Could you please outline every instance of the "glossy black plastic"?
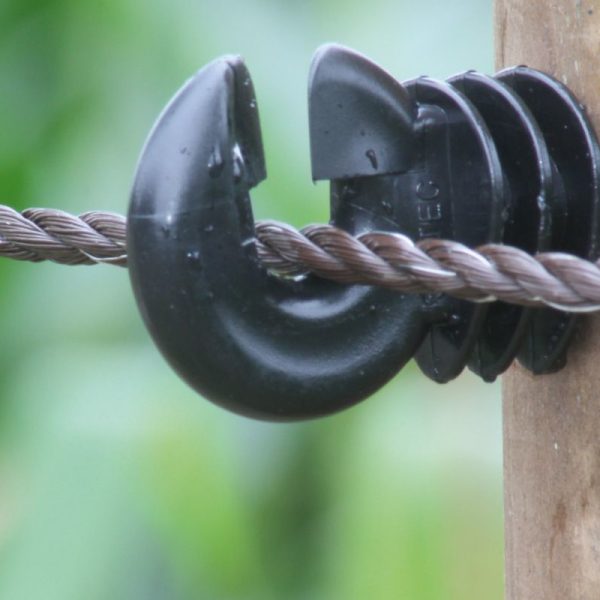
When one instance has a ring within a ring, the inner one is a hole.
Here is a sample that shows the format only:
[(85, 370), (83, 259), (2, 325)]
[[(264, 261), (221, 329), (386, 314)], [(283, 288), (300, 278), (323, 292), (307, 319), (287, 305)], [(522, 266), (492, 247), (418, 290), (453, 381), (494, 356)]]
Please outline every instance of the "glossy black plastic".
[[(555, 309), (524, 309), (500, 303), (474, 304), (438, 294), (406, 295), (365, 286), (342, 286), (309, 276), (295, 282), (266, 273), (257, 258), (249, 190), (266, 176), (256, 101), (250, 75), (239, 57), (223, 57), (204, 68), (181, 89), (161, 114), (142, 152), (131, 197), (128, 226), (129, 269), (135, 294), (146, 325), (168, 361), (194, 389), (213, 401), (243, 415), (270, 420), (294, 420), (334, 413), (368, 396), (394, 375), (414, 354), (422, 371), (439, 383), (455, 378), (466, 366), (491, 381), (516, 358), (536, 374), (558, 369), (564, 362), (566, 349), (577, 320)], [(363, 56), (337, 45), (326, 45), (315, 54), (309, 80), (309, 118), (313, 178), (331, 181), (331, 222), (353, 234), (376, 230), (403, 233), (414, 239), (435, 238), (455, 239), (471, 247), (491, 242), (511, 244), (527, 251), (561, 250), (592, 259), (599, 256), (600, 149), (585, 112), (565, 86), (545, 74), (522, 66), (504, 71), (493, 78), (469, 71), (442, 83), (425, 77), (402, 83)]]
[[(445, 202), (445, 207), (434, 227), (425, 219), (418, 238), (430, 237), (457, 240), (471, 247), (500, 241), (502, 236), (502, 211), (506, 202), (507, 191), (497, 151), (483, 120), (468, 99), (447, 83), (423, 78), (405, 84), (417, 104), (427, 111), (443, 111), (445, 127), (443, 137), (445, 143), (438, 139), (430, 139), (424, 150), (429, 159), (435, 158), (447, 173), (447, 185), (439, 188)], [(446, 306), (446, 317), (433, 323), (427, 336), (416, 355), (417, 362), (422, 371), (433, 380), (441, 383), (451, 380), (461, 373), (470, 358), (489, 305), (457, 300), (443, 295), (436, 300)], [(424, 121), (423, 129), (429, 129), (429, 122)], [(430, 201), (423, 201), (430, 212)]]
[[(542, 133), (554, 165), (555, 193), (552, 203), (552, 231), (550, 249), (570, 253), (593, 260), (598, 259), (598, 239), (600, 228), (600, 185), (600, 151), (596, 136), (583, 108), (566, 86), (548, 75), (526, 67), (515, 67), (501, 72), (495, 77), (515, 90), (529, 108)], [(568, 344), (574, 332), (578, 316), (551, 309), (535, 311), (524, 343), (518, 355), (520, 362), (533, 372), (538, 374), (556, 371), (565, 364)]]
[[(473, 71), (450, 78), (449, 83), (466, 95), (483, 118), (496, 147), (505, 179), (504, 204), (502, 208), (503, 233), (502, 242), (532, 253), (548, 250), (550, 245), (552, 215), (551, 206), (563, 207), (564, 202), (554, 199), (556, 187), (553, 180), (553, 167), (549, 153), (538, 125), (525, 104), (511, 88), (493, 78)], [(532, 310), (496, 301), (490, 306), (480, 330), (477, 341), (469, 361), (469, 367), (487, 381), (492, 381), (510, 365), (522, 344), (531, 324)]]
[[(501, 214), (504, 203), (503, 175), (494, 145), (482, 119), (466, 98), (448, 84), (425, 78), (402, 84), (360, 55), (336, 45), (328, 45), (318, 51), (311, 71), (309, 105), (313, 177), (331, 179), (332, 205), (370, 199), (381, 203), (397, 226), (396, 230), (415, 239), (430, 237), (456, 239), (469, 245), (500, 241), (502, 228)], [(437, 381), (447, 381), (460, 373), (469, 359), (488, 306), (458, 301), (441, 294), (421, 296), (421, 312), (430, 324), (429, 333), (416, 354), (421, 370)], [(396, 128), (392, 129), (385, 123), (393, 115), (398, 115)], [(411, 131), (406, 124), (411, 117), (415, 120)]]
[[(599, 173), (598, 142), (581, 106), (564, 85), (547, 75), (523, 66), (500, 73), (495, 79), (471, 71), (450, 79), (450, 85), (424, 78), (402, 84), (414, 108), (407, 106), (404, 94), (397, 102), (402, 111), (417, 114), (413, 147), (417, 149), (407, 171), (404, 162), (398, 161), (401, 170), (396, 175), (354, 179), (345, 175), (352, 169), (331, 169), (332, 198), (351, 184), (361, 195), (393, 200), (390, 210), (403, 224), (399, 230), (415, 239), (438, 237), (458, 240), (470, 246), (501, 241), (529, 251), (562, 250), (592, 259), (597, 258)], [(441, 383), (456, 377), (466, 365), (490, 382), (507, 368), (517, 355), (522, 363), (536, 374), (556, 370), (564, 364), (565, 352), (577, 318), (554, 309), (531, 310), (499, 303), (476, 305), (439, 296), (424, 295), (423, 311), (430, 323), (430, 331), (415, 356), (424, 374)], [(350, 118), (340, 124), (333, 113), (319, 122), (324, 129), (327, 123), (345, 128), (346, 139), (356, 139), (358, 130)], [(387, 102), (380, 102), (381, 112), (371, 105), (373, 121), (379, 123)], [(313, 142), (313, 164), (322, 159)], [(341, 62), (344, 49), (335, 48), (336, 61)], [(398, 135), (398, 145), (405, 145), (407, 138)], [(394, 194), (386, 184), (391, 178)], [(334, 53), (328, 47), (319, 54)], [(391, 81), (385, 88), (396, 89)], [(329, 70), (334, 81), (336, 69)]]
[[(250, 76), (240, 58), (227, 57), (211, 63), (188, 82), (165, 109), (151, 133), (140, 159), (131, 198), (128, 226), (129, 270), (137, 301), (147, 327), (167, 360), (192, 387), (209, 399), (236, 412), (261, 419), (288, 420), (314, 417), (340, 410), (372, 394), (410, 359), (426, 332), (419, 298), (363, 286), (342, 286), (311, 277), (295, 282), (270, 276), (259, 263), (255, 250), (252, 212), (248, 191), (265, 176), (256, 104)], [(399, 225), (376, 198), (365, 195), (348, 202), (334, 201), (331, 221), (355, 233), (368, 230), (396, 230)]]
[(361, 55), (346, 48), (332, 44), (321, 47), (313, 58), (309, 78), (309, 121), (313, 180), (331, 180), (390, 174), (409, 171), (414, 161), (415, 125), (417, 107), (401, 84), (385, 71)]

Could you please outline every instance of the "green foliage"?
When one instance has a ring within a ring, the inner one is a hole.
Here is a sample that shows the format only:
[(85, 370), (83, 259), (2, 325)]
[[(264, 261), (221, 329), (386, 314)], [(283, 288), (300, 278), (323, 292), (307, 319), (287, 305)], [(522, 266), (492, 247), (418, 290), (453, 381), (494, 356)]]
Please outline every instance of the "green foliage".
[[(80, 268), (3, 263), (0, 267), (0, 559), (0, 600), (195, 600), (324, 599), (491, 600), (502, 597), (501, 464), (499, 390), (466, 376), (443, 388), (426, 381), (411, 366), (374, 398), (342, 415), (310, 423), (283, 426), (249, 422), (201, 401), (176, 378), (154, 349), (135, 309), (125, 270), (106, 267)], [(402, 79), (425, 73), (443, 77), (468, 67), (492, 71), (491, 7), (486, 2), (316, 1), (276, 3), (265, 0), (223, 0), (219, 2), (104, 0), (2, 0), (0, 14), (0, 200), (17, 208), (45, 205), (77, 212), (98, 208), (125, 212), (133, 169), (147, 131), (166, 100), (188, 75), (221, 53), (243, 53), (255, 78), (270, 177), (253, 195), (256, 216), (286, 219), (297, 225), (327, 219), (327, 186), (310, 184), (305, 88), (311, 53), (319, 44), (336, 39), (369, 55)]]

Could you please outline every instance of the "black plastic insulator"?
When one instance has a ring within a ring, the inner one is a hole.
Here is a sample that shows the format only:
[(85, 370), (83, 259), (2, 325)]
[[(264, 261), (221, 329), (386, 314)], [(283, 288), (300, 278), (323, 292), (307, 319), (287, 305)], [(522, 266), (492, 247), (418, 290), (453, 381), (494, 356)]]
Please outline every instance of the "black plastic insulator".
[[(174, 369), (201, 395), (235, 412), (260, 419), (288, 421), (325, 415), (343, 409), (369, 396), (393, 376), (412, 357), (426, 330), (419, 297), (403, 297), (390, 290), (365, 286), (343, 286), (311, 276), (301, 281), (284, 280), (268, 273), (259, 262), (254, 242), (254, 226), (249, 191), (266, 176), (255, 95), (248, 71), (239, 57), (226, 57), (209, 64), (184, 85), (163, 112), (149, 136), (138, 165), (129, 208), (127, 240), (129, 273), (140, 311), (155, 342)], [(371, 230), (395, 231), (399, 226), (376, 195), (355, 196), (352, 202), (333, 202), (331, 221), (355, 234)], [(406, 115), (400, 110), (378, 130), (389, 137), (391, 128), (399, 137), (406, 129)], [(356, 90), (357, 102), (369, 101), (368, 96), (379, 90)], [(405, 94), (400, 84), (395, 86), (396, 93)]]
[[(562, 83), (544, 73), (525, 67), (510, 68), (492, 77), (470, 71), (441, 82), (425, 77), (402, 83), (412, 103), (401, 110), (417, 115), (408, 159), (411, 167), (396, 175), (376, 169), (359, 177), (336, 177), (334, 173), (358, 171), (353, 161), (324, 173), (322, 148), (313, 141), (322, 138), (325, 128), (332, 132), (344, 124), (344, 136), (328, 140), (327, 152), (350, 154), (347, 140), (358, 139), (358, 130), (368, 130), (368, 123), (386, 113), (385, 107), (353, 107), (352, 119), (346, 119), (341, 109), (337, 114), (330, 108), (342, 102), (343, 90), (335, 85), (336, 64), (343, 60), (346, 66), (355, 53), (336, 46), (327, 46), (316, 55), (317, 62), (329, 62), (330, 79), (329, 93), (310, 94), (313, 176), (331, 180), (332, 202), (337, 201), (344, 186), (360, 189), (361, 195), (389, 200), (390, 196), (379, 180), (392, 177), (392, 211), (401, 224), (400, 231), (416, 239), (435, 237), (457, 240), (472, 247), (487, 243), (504, 243), (530, 252), (561, 250), (589, 259), (598, 259), (600, 150), (595, 134), (582, 106)], [(576, 316), (552, 309), (529, 309), (503, 303), (477, 304), (441, 296), (423, 295), (422, 309), (430, 328), (415, 356), (422, 371), (435, 381), (446, 382), (457, 376), (467, 365), (486, 380), (491, 382), (516, 359), (536, 374), (555, 371), (564, 365), (567, 346), (578, 320)], [(399, 85), (391, 75), (374, 77), (361, 61), (354, 60), (355, 76), (362, 73), (364, 87)]]
[[(266, 177), (256, 100), (249, 73), (240, 57), (225, 57), (209, 64), (184, 85), (160, 116), (147, 141), (138, 165), (128, 216), (128, 260), (132, 284), (144, 321), (166, 359), (195, 390), (217, 403), (243, 415), (272, 420), (295, 420), (333, 413), (364, 399), (391, 378), (413, 355), (426, 376), (443, 383), (457, 376), (467, 366), (490, 382), (516, 359), (536, 374), (560, 369), (578, 319), (554, 309), (526, 309), (497, 302), (476, 304), (439, 294), (407, 295), (368, 286), (343, 286), (310, 276), (294, 282), (270, 275), (258, 261), (249, 191)], [(488, 243), (505, 243), (530, 252), (560, 250), (593, 260), (599, 257), (600, 148), (584, 109), (562, 83), (533, 69), (518, 66), (491, 77), (470, 71), (443, 82), (424, 77), (402, 83), (360, 54), (333, 44), (319, 49), (310, 68), (309, 117), (313, 178), (331, 181), (331, 223), (355, 235), (374, 230), (403, 233), (415, 240), (434, 238), (455, 240), (474, 247)]]

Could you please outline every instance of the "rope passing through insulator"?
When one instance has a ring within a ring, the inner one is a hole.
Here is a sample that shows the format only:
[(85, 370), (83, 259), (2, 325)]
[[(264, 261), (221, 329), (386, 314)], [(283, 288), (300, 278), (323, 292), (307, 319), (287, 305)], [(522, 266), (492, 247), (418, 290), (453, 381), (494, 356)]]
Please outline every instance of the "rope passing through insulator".
[(142, 150), (134, 178), (127, 217), (92, 211), (76, 217), (58, 210), (0, 208), (0, 257), (75, 265), (102, 262), (127, 267), (140, 314), (158, 348), (183, 379), (204, 397), (243, 415), (272, 420), (295, 420), (333, 413), (368, 397), (414, 357), (424, 375), (442, 384), (458, 376), (467, 366), (486, 381), (492, 381), (516, 360), (536, 375), (561, 369), (579, 321), (574, 313), (600, 311), (600, 224), (600, 147), (584, 107), (563, 83), (540, 71), (519, 65), (490, 77), (470, 70), (444, 81), (424, 77), (401, 82), (357, 52), (334, 44), (321, 47), (313, 59), (309, 79), (309, 129), (313, 180), (330, 181), (330, 223), (296, 229), (281, 222), (254, 222), (250, 192), (267, 177), (257, 104), (249, 71), (240, 56), (226, 56), (212, 62), (187, 81), (161, 113)]
[[(600, 263), (559, 252), (542, 253), (532, 256), (517, 248), (492, 243), (474, 249), (450, 240), (425, 239), (415, 242), (404, 235), (385, 232), (366, 233), (355, 237), (332, 225), (310, 225), (300, 230), (284, 223), (268, 220), (256, 222), (256, 249), (264, 267), (276, 277), (295, 278), (313, 275), (340, 283), (382, 286), (399, 292), (424, 294), (441, 293), (476, 302), (502, 301), (513, 304), (533, 307), (548, 306), (571, 312), (591, 312), (600, 310)], [(0, 257), (36, 262), (47, 260), (66, 265), (89, 265), (103, 263), (127, 266), (125, 217), (111, 212), (91, 211), (78, 216), (54, 209), (29, 209), (19, 212), (0, 204)]]

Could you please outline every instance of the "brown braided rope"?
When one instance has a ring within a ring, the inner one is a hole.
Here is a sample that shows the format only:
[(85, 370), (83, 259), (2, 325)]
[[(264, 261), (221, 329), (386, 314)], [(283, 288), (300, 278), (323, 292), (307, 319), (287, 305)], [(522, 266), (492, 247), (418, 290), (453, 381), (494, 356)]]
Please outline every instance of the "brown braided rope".
[[(549, 306), (573, 312), (588, 312), (600, 310), (600, 260), (596, 263), (563, 253), (549, 252), (532, 256), (516, 248), (497, 244), (484, 245), (474, 250), (454, 241), (427, 239), (416, 242), (401, 234), (373, 232), (354, 237), (342, 230), (329, 225), (310, 225), (300, 231), (288, 225), (272, 221), (256, 223), (256, 246), (259, 257), (268, 270), (282, 277), (300, 277), (310, 273), (342, 283), (377, 285), (408, 293), (443, 293), (477, 302), (500, 300), (526, 306)], [(53, 209), (28, 209), (20, 213), (9, 207), (0, 205), (0, 256), (36, 262), (48, 260), (67, 265), (105, 263), (127, 266), (126, 221), (123, 216), (107, 212), (93, 211), (77, 216)]]
[(90, 212), (77, 216), (59, 210), (47, 209), (26, 209), (20, 213), (9, 207), (0, 205), (0, 256), (20, 260), (36, 262), (47, 260), (67, 265), (90, 264), (105, 262), (126, 267), (126, 219), (120, 215), (103, 212)]

